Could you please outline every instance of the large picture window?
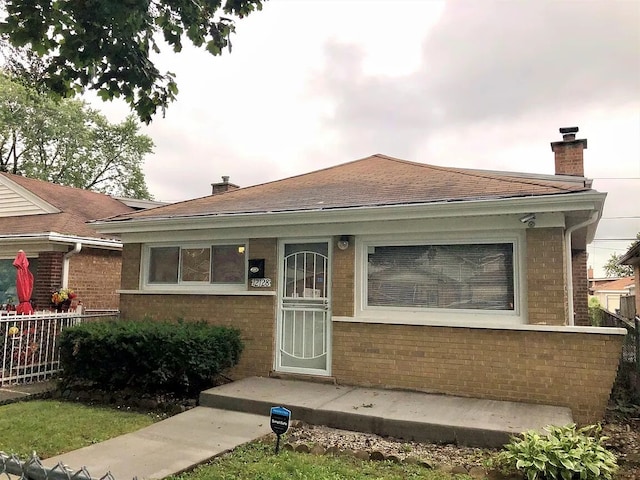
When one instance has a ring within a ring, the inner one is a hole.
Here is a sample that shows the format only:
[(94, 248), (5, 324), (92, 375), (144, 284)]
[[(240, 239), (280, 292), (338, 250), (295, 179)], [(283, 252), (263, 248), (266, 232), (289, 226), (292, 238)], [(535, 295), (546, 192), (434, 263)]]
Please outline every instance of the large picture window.
[(148, 266), (146, 283), (150, 285), (175, 284), (245, 284), (245, 252), (246, 248), (244, 244), (231, 244), (227, 245), (199, 246), (168, 246), (148, 247)]
[(479, 243), (479, 244), (367, 246), (367, 289), (366, 298), (368, 307), (403, 307), (433, 309), (492, 310), (514, 311), (514, 243)]

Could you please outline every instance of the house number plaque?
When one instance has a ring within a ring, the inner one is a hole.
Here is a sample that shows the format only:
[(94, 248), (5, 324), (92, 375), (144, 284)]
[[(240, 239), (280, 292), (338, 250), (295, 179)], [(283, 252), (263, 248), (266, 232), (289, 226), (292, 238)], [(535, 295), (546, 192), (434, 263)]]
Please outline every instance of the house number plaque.
[(271, 287), (271, 279), (269, 278), (253, 278), (255, 279), (251, 279), (251, 287), (266, 288)]

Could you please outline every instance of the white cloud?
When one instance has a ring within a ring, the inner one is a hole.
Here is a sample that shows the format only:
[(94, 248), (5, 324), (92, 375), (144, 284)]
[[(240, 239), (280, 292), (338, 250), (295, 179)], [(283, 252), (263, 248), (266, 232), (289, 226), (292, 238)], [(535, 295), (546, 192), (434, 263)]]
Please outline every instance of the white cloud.
[[(164, 51), (158, 58), (160, 69), (176, 72), (180, 93), (165, 115), (143, 129), (156, 143), (155, 154), (146, 161), (145, 172), (150, 190), (157, 199), (175, 201), (210, 194), (210, 184), (226, 174), (243, 187), (341, 163), (378, 152), (432, 164), (553, 174), (553, 157), (548, 143), (560, 138), (557, 127), (577, 125), (590, 144), (585, 154), (585, 170), (597, 189), (609, 192), (604, 216), (640, 216), (640, 57), (640, 10), (635, 2), (615, 1), (567, 2), (521, 2), (337, 0), (269, 0), (263, 10), (237, 22), (232, 51), (217, 58), (187, 45), (179, 55)], [(597, 237), (635, 236), (640, 229), (640, 219), (602, 220)], [(93, 103), (115, 121), (128, 113), (122, 104)], [(596, 243), (590, 251), (598, 266), (611, 244)], [(601, 180), (605, 177), (626, 178), (630, 180)]]

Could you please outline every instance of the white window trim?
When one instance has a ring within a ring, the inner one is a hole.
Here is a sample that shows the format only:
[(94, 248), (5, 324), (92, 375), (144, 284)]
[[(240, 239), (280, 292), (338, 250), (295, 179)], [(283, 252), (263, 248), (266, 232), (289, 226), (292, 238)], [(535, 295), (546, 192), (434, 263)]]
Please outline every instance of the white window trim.
[[(521, 231), (507, 231), (498, 233), (486, 232), (472, 234), (468, 232), (435, 234), (431, 233), (420, 235), (410, 234), (399, 240), (397, 236), (384, 235), (378, 236), (358, 236), (355, 243), (356, 253), (355, 270), (356, 274), (355, 297), (355, 317), (337, 317), (333, 321), (349, 321), (354, 322), (443, 326), (457, 326), (482, 327), (526, 324), (526, 287), (525, 270), (526, 254), (525, 233)], [(468, 310), (415, 308), (367, 307), (367, 269), (368, 259), (367, 254), (369, 246), (390, 246), (439, 244), (443, 245), (462, 244), (481, 244), (484, 243), (513, 243), (514, 293), (514, 310)]]
[[(232, 239), (228, 240), (200, 242), (175, 242), (147, 243), (143, 245), (141, 260), (141, 267), (139, 287), (141, 291), (158, 292), (158, 293), (170, 291), (186, 293), (203, 293), (246, 292), (248, 289), (248, 275), (247, 275), (249, 252), (248, 248), (249, 240), (241, 240)], [(227, 246), (230, 245), (243, 245), (245, 249), (244, 283), (229, 283), (191, 282), (181, 282), (178, 278), (178, 283), (174, 284), (170, 283), (148, 283), (149, 267), (152, 248), (173, 247), (177, 247), (181, 249), (198, 248), (209, 248), (217, 246)]]

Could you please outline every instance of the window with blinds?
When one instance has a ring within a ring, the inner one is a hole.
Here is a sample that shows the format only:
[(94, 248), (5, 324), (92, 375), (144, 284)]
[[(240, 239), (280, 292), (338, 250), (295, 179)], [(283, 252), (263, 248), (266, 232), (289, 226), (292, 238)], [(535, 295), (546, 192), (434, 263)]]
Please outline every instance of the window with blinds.
[(514, 310), (514, 243), (483, 243), (478, 244), (376, 246), (368, 246), (367, 277), (367, 306), (372, 307), (402, 307), (439, 309), (488, 310)]

